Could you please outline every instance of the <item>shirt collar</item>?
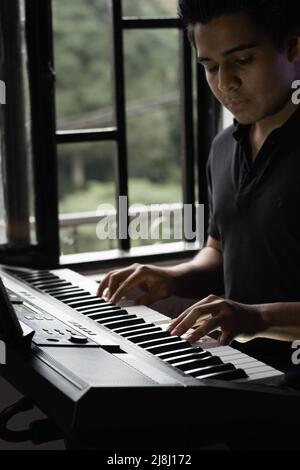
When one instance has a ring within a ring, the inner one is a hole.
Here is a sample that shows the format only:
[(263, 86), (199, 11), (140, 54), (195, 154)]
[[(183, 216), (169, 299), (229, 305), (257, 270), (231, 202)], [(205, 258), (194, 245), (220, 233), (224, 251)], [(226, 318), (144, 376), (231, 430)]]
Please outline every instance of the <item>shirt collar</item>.
[[(285, 123), (279, 128), (273, 130), (269, 137), (282, 137), (286, 134), (292, 134), (296, 135), (299, 131), (300, 127), (300, 104), (295, 111)], [(241, 124), (234, 118), (233, 122), (234, 122), (235, 129), (233, 133), (233, 137), (239, 142), (243, 141), (246, 136), (247, 136), (249, 131), (251, 127), (251, 124)]]
[(247, 124), (247, 125), (239, 123), (234, 117), (233, 123), (234, 122), (235, 129), (233, 133), (233, 137), (239, 142), (241, 142), (248, 134), (249, 129), (250, 131), (251, 125), (252, 124)]

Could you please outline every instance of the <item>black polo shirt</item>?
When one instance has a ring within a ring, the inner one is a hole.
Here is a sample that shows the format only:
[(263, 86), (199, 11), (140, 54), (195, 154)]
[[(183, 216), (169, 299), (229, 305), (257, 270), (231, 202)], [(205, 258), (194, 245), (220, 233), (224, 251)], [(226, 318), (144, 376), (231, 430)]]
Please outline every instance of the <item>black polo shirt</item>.
[(210, 212), (209, 235), (221, 242), (223, 253), (225, 297), (232, 300), (250, 304), (300, 301), (300, 107), (282, 127), (273, 131), (267, 139), (254, 162), (251, 161), (248, 139), (250, 126), (235, 124), (218, 135), (213, 143), (208, 164), (208, 172)]

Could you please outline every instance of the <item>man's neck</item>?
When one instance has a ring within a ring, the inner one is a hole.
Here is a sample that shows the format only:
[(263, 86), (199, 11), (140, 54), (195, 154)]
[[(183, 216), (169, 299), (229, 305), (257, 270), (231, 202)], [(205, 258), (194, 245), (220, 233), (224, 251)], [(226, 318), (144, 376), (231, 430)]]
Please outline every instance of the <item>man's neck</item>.
[(252, 151), (252, 158), (254, 162), (261, 148), (266, 140), (273, 130), (282, 127), (289, 119), (297, 109), (299, 107), (295, 106), (290, 99), (286, 106), (279, 112), (263, 120), (256, 123), (252, 126), (250, 130), (249, 137), (250, 142)]

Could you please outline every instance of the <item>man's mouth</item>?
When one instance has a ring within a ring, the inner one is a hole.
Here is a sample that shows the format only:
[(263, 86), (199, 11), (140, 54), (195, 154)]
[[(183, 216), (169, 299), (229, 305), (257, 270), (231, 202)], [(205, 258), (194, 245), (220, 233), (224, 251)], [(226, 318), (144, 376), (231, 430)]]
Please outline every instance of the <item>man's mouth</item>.
[(241, 108), (245, 106), (245, 104), (250, 100), (242, 99), (231, 99), (225, 101), (225, 106), (229, 109), (236, 110)]

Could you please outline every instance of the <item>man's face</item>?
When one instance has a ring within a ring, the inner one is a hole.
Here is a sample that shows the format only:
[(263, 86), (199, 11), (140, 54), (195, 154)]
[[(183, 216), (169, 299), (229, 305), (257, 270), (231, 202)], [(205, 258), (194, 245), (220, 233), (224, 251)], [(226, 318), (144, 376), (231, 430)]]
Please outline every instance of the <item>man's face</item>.
[(291, 98), (292, 90), (292, 82), (296, 79), (295, 66), (289, 59), (287, 49), (278, 50), (268, 36), (257, 30), (250, 20), (244, 14), (234, 14), (216, 18), (206, 25), (198, 24), (194, 27), (194, 35), (198, 58), (199, 62), (205, 67), (206, 75), (209, 86), (216, 97), (235, 117), (242, 124), (253, 124), (274, 115), (282, 109)]

